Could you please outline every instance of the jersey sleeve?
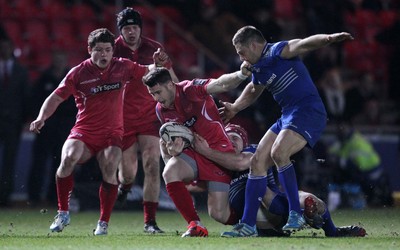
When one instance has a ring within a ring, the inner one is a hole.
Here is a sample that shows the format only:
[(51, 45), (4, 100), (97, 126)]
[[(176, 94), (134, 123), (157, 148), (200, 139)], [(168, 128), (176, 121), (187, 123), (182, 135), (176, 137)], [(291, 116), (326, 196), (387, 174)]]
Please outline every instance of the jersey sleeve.
[(70, 96), (74, 94), (76, 90), (75, 89), (75, 79), (76, 67), (72, 69), (71, 69), (60, 83), (58, 87), (54, 90), (55, 95), (56, 94), (65, 100)]
[(196, 101), (204, 100), (205, 97), (210, 95), (207, 93), (207, 89), (206, 87), (211, 81), (211, 79), (194, 79), (191, 81), (185, 81), (178, 84), (180, 84), (184, 85), (184, 91), (189, 100)]

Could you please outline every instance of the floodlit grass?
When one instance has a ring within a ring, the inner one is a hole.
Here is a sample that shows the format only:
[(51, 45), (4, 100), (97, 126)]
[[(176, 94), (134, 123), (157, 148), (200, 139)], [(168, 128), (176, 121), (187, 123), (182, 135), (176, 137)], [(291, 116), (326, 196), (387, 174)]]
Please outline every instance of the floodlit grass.
[(143, 216), (141, 211), (127, 212), (115, 211), (112, 216), (109, 229), (109, 235), (93, 237), (92, 232), (96, 225), (98, 217), (98, 211), (77, 213), (71, 215), (71, 224), (60, 233), (50, 233), (48, 229), (56, 213), (54, 209), (44, 213), (40, 209), (34, 210), (19, 209), (5, 210), (0, 210), (0, 249), (32, 250), (37, 249), (97, 249), (155, 249), (159, 250), (170, 249), (221, 249), (225, 250), (238, 249), (335, 249), (378, 249), (382, 250), (391, 249), (400, 249), (400, 209), (389, 208), (383, 209), (369, 209), (361, 211), (349, 210), (340, 210), (331, 214), (337, 226), (354, 224), (361, 225), (366, 228), (368, 235), (364, 238), (326, 238), (321, 230), (308, 229), (297, 233), (288, 238), (243, 238), (227, 239), (219, 237), (220, 233), (231, 228), (218, 223), (209, 218), (205, 212), (200, 213), (203, 222), (207, 227), (210, 234), (208, 238), (181, 238), (180, 236), (186, 229), (186, 223), (177, 212), (159, 212), (157, 216), (158, 225), (167, 233), (155, 235), (151, 235), (143, 233)]

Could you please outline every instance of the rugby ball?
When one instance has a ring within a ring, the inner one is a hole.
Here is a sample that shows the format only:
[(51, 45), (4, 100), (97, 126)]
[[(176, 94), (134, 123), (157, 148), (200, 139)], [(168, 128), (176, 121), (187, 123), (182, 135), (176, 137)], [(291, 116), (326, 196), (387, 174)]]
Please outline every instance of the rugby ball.
[(182, 137), (185, 143), (185, 148), (189, 147), (193, 141), (194, 138), (193, 133), (189, 128), (180, 123), (176, 122), (167, 122), (162, 125), (159, 131), (159, 134), (163, 141), (166, 142), (170, 141), (174, 141), (176, 137)]

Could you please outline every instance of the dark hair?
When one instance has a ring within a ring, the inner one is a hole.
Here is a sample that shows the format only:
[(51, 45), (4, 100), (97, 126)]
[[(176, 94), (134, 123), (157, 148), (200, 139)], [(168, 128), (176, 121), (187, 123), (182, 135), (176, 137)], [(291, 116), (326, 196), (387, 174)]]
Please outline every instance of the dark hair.
[(97, 29), (91, 32), (88, 37), (88, 46), (91, 48), (95, 47), (97, 43), (111, 43), (112, 47), (114, 47), (115, 41), (115, 37), (113, 33), (107, 29), (105, 28), (99, 28), (101, 29)]
[(267, 41), (266, 40), (260, 30), (259, 30), (253, 26), (244, 26), (238, 30), (232, 39), (233, 46), (238, 44), (246, 46), (248, 46), (250, 42), (254, 41), (259, 43), (263, 43)]
[(130, 7), (127, 7), (119, 13), (117, 15), (117, 25), (119, 30), (121, 31), (124, 26), (129, 25), (138, 25), (142, 30), (142, 20), (140, 12), (137, 11)]
[(158, 84), (165, 84), (171, 81), (172, 81), (171, 75), (167, 69), (162, 67), (158, 67), (151, 70), (144, 76), (143, 76), (142, 80), (144, 84), (151, 88)]

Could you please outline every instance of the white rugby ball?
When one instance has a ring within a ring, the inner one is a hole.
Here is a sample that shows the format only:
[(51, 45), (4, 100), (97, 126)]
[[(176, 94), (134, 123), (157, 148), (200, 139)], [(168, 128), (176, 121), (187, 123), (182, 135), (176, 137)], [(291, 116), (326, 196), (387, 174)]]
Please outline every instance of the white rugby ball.
[(162, 138), (164, 142), (173, 141), (174, 141), (176, 137), (180, 137), (184, 140), (185, 144), (185, 148), (189, 147), (193, 141), (194, 138), (193, 133), (189, 128), (180, 123), (176, 122), (167, 122), (162, 125), (159, 131), (159, 134), (161, 138)]

